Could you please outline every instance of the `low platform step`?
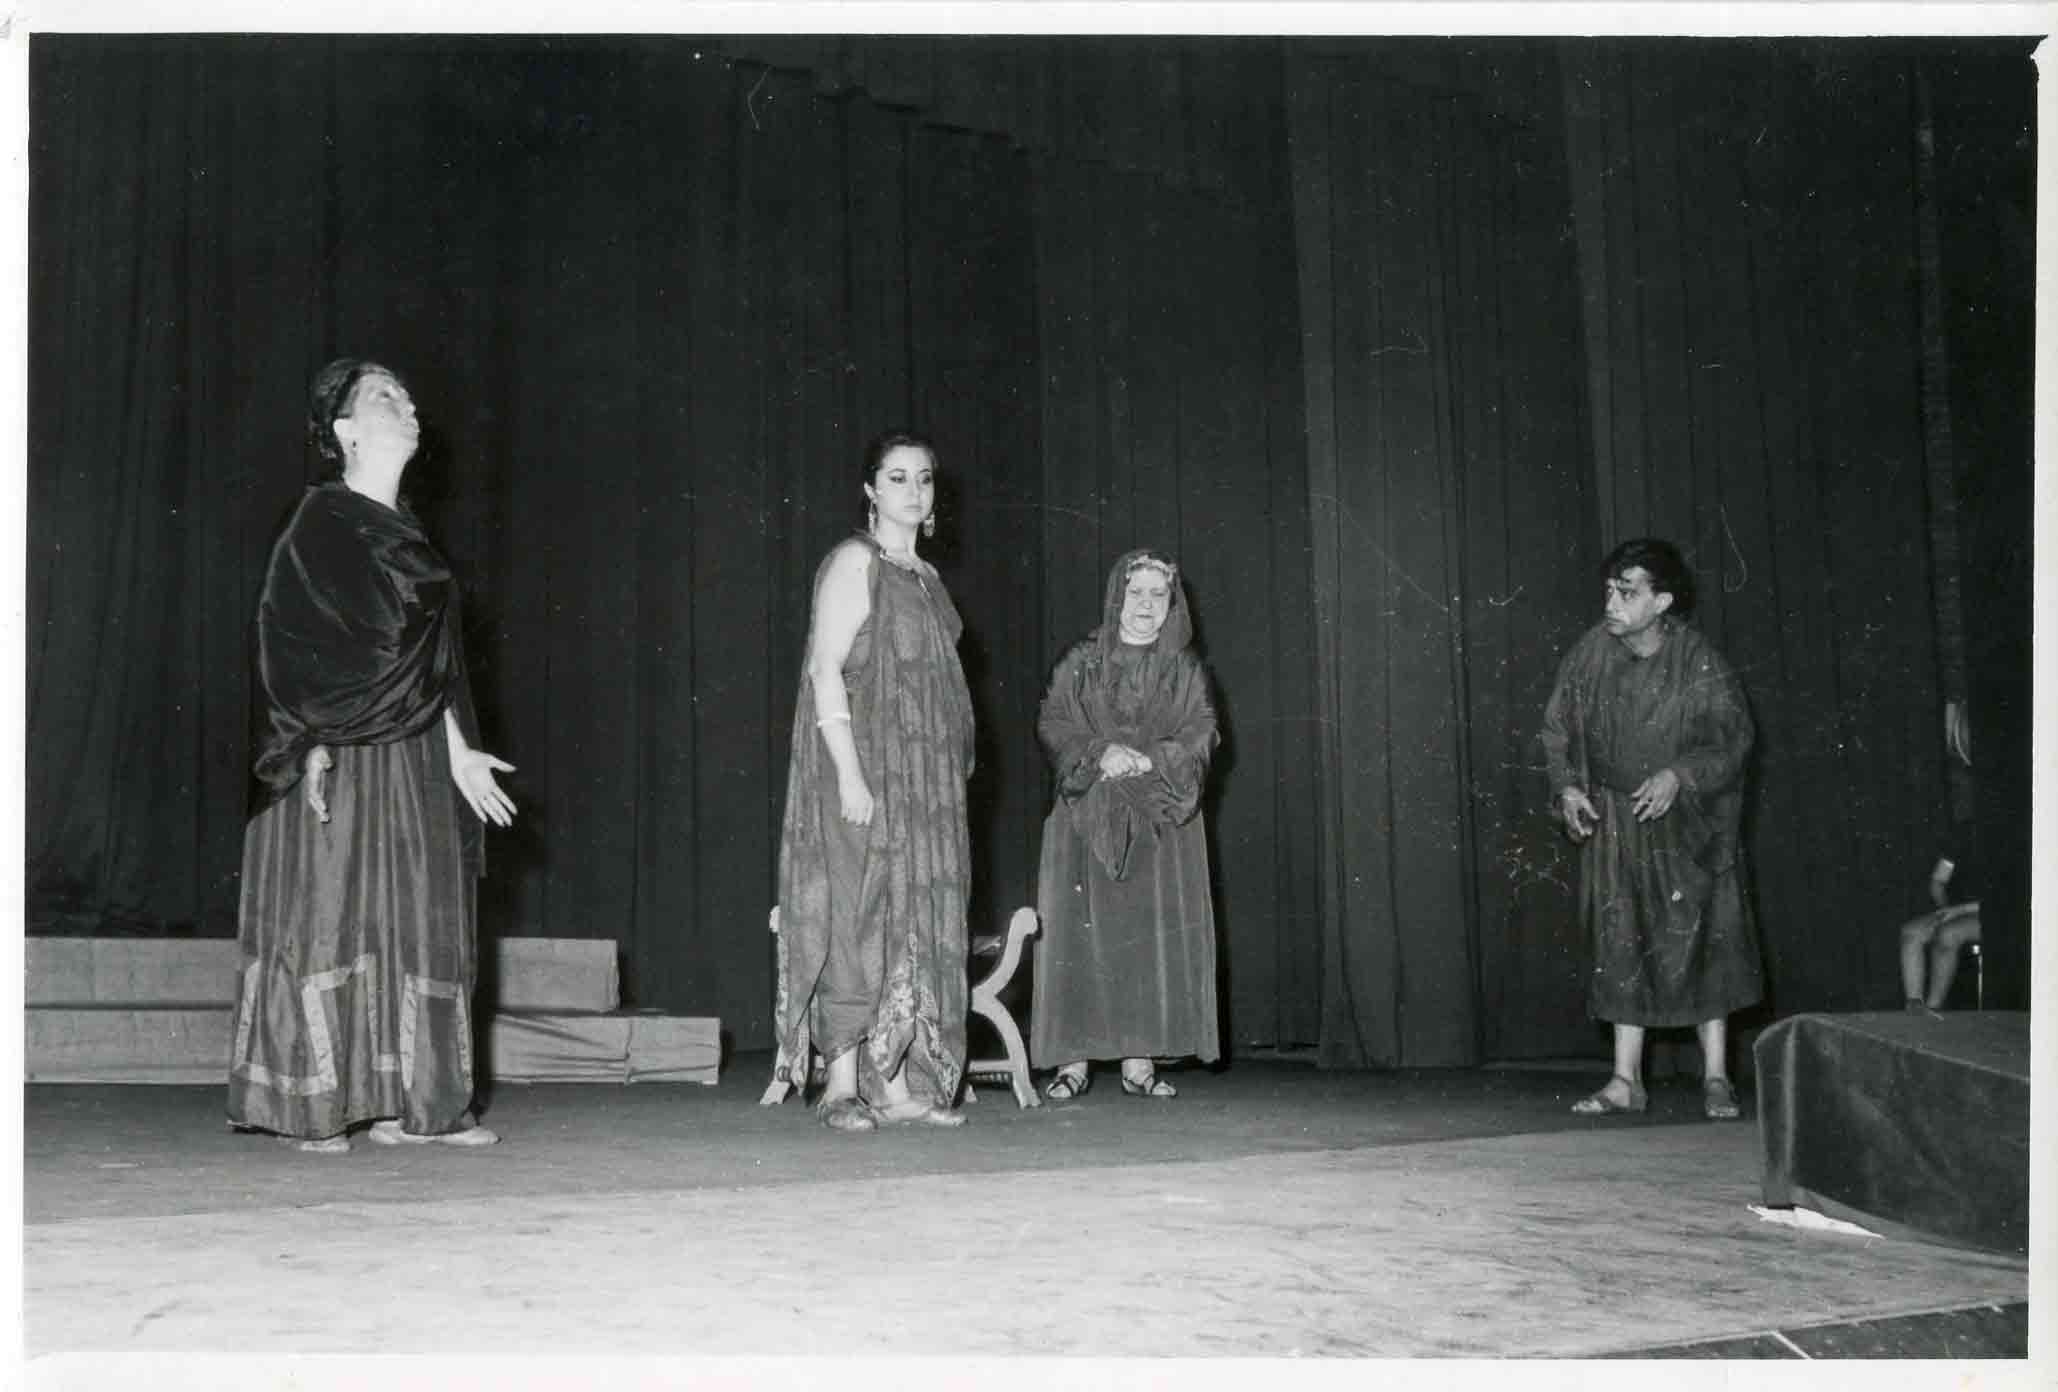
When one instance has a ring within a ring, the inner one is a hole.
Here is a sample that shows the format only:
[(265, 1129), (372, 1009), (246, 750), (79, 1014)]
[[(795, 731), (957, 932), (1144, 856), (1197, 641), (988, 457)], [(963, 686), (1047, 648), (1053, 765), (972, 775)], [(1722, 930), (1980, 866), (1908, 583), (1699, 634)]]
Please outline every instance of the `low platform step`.
[(161, 939), (42, 937), (25, 938), (25, 1004), (30, 1006), (112, 1004), (131, 1006), (159, 1005), (234, 1004), (241, 951), (234, 939)]
[[(172, 939), (31, 937), (25, 940), (25, 1004), (34, 1006), (234, 1004), (241, 961), (239, 944), (233, 939)], [(493, 940), (494, 964), (482, 973), (481, 988), (492, 990), (499, 1009), (613, 1012), (621, 1005), (617, 946), (612, 939), (506, 937)]]
[[(213, 1084), (225, 1082), (232, 1041), (233, 1007), (201, 1002), (178, 1005), (33, 1005), (25, 1011), (25, 1081), (35, 1083)], [(680, 1017), (652, 1011), (499, 1012), (489, 1024), (485, 1063), (494, 1080), (506, 1082), (689, 1082), (713, 1085), (719, 1079), (720, 1021), (713, 1017)]]
[(232, 1041), (233, 1009), (216, 1004), (198, 1003), (182, 1005), (125, 1006), (109, 1005), (31, 1006), (25, 1011), (25, 1073), (27, 1082), (184, 1084), (225, 1082)]
[(713, 1086), (718, 1080), (720, 1057), (719, 1019), (712, 1017), (682, 1017), (642, 1011), (617, 1011), (604, 1013), (504, 1011), (494, 1016), (489, 1044), (494, 1078), (510, 1082), (693, 1082)]
[(611, 939), (578, 939), (527, 937), (505, 937), (495, 940), (497, 967), (494, 1000), (500, 1011), (614, 1011), (620, 1007), (620, 978), (616, 942)]

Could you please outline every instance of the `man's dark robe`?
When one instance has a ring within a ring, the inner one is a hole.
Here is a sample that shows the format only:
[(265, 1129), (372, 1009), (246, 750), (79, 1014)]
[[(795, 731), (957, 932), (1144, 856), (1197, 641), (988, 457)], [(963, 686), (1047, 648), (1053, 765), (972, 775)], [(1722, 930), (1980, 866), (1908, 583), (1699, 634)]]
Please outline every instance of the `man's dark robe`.
[[(1639, 658), (1600, 624), (1580, 638), (1561, 665), (1540, 732), (1554, 804), (1568, 786), (1583, 789), (1598, 811), (1598, 826), (1583, 846), (1580, 903), (1593, 954), (1587, 1004), (1593, 1017), (1610, 1023), (1649, 1026), (1688, 1025), (1723, 1017), (1763, 996), (1759, 948), (1745, 888), (1740, 831), (1745, 765), (1755, 735), (1744, 692), (1728, 662), (1693, 627), (1669, 617), (1661, 620), (1662, 644), (1654, 655)], [(1632, 809), (1632, 790), (1666, 767), (1681, 779), (1678, 796), (1665, 816), (1639, 823)]]

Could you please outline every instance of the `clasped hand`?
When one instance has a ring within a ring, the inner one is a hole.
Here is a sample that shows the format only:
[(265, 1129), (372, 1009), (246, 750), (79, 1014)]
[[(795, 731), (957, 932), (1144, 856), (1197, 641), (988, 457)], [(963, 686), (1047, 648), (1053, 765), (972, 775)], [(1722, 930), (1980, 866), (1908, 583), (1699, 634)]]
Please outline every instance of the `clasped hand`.
[(1149, 773), (1153, 767), (1152, 761), (1139, 751), (1122, 744), (1110, 744), (1104, 751), (1100, 760), (1101, 775), (1107, 779), (1121, 779)]

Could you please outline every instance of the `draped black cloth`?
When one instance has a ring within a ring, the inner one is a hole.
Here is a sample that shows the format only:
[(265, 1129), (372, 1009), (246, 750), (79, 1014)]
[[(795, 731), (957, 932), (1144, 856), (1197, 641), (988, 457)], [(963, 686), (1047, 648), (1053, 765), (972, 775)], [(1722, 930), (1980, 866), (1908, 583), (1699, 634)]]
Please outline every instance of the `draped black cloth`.
[[(1146, 552), (1134, 551), (1117, 561), (1107, 583), (1102, 625), (1058, 662), (1040, 714), (1039, 731), (1057, 775), (1057, 796), (1044, 828), (1038, 890), (1042, 934), (1036, 962), (1031, 1051), (1038, 1064), (1062, 1066), (1085, 1058), (1219, 1057), (1214, 918), (1201, 796), (1218, 732), (1205, 669), (1191, 647), (1191, 622), (1182, 581), (1173, 577), (1170, 609), (1154, 643), (1135, 646), (1122, 642), (1118, 626), (1130, 568)], [(1117, 742), (1147, 755), (1153, 767), (1142, 776), (1103, 779), (1100, 756)]]
[[(412, 517), (333, 482), (311, 487), (274, 548), (257, 614), (258, 671), (264, 724), (255, 771), (271, 797), (245, 828), (239, 925), (243, 961), (228, 1086), (230, 1122), (298, 1137), (331, 1137), (358, 1123), (396, 1116), (411, 1133), (434, 1134), (461, 1129), (474, 1094), (471, 1001), (476, 982), (475, 881), (481, 863), (479, 823), (463, 806), (452, 775), (443, 712), (451, 709), (473, 743), (455, 578)], [(319, 743), (332, 749), (325, 822), (295, 792), (306, 752)]]
[(459, 594), (449, 567), (408, 511), (392, 508), (334, 481), (311, 486), (275, 546), (258, 607), (257, 636), (262, 725), (255, 760), (256, 775), (274, 797), (295, 786), (305, 755), (315, 745), (388, 744), (422, 732), (438, 720), (447, 704), (455, 711), (468, 744), (478, 743), (462, 648)]

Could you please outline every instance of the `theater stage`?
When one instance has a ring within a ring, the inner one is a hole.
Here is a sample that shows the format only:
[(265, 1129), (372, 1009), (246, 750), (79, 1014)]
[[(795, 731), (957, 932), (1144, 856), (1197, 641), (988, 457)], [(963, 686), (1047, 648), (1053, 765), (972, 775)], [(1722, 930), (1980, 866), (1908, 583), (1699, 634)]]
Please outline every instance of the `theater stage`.
[(1177, 1101), (1127, 1099), (1107, 1073), (1081, 1102), (1019, 1111), (1003, 1088), (983, 1087), (966, 1129), (832, 1135), (796, 1104), (758, 1108), (768, 1056), (732, 1059), (717, 1085), (498, 1085), (487, 1118), (507, 1139), (486, 1151), (359, 1146), (345, 1156), (308, 1156), (223, 1127), (219, 1088), (38, 1085), (25, 1090), (24, 1328), (34, 1381), (47, 1386), (111, 1386), (70, 1354), (198, 1352), (797, 1355), (893, 1354), (1367, 1358), (1514, 1357), (2021, 1357), (2026, 1347), (2026, 1261), (1923, 1241), (1798, 1230), (1755, 1217), (1762, 1175), (1756, 1125), (1705, 1123), (1688, 1084), (1656, 1085), (1647, 1117), (1588, 1121), (1565, 1111), (1598, 1075), (1530, 1069), (1340, 1075), (1289, 1061), (1246, 1060), (1225, 1071), (1179, 1070)]

